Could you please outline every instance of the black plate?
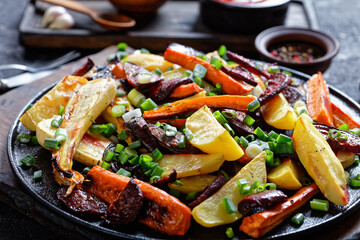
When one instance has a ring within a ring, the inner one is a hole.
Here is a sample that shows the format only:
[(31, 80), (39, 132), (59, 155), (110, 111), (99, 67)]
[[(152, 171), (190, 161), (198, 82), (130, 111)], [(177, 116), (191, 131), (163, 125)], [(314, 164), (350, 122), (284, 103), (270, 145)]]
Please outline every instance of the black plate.
[[(132, 225), (128, 225), (114, 229), (102, 225), (102, 221), (90, 219), (74, 214), (66, 209), (56, 197), (56, 192), (58, 187), (54, 180), (50, 161), (51, 153), (39, 146), (34, 146), (18, 143), (15, 138), (21, 133), (30, 133), (19, 121), (20, 116), (24, 113), (28, 106), (25, 106), (16, 118), (10, 129), (8, 139), (8, 153), (11, 165), (17, 177), (30, 194), (34, 197), (41, 203), (55, 213), (69, 220), (75, 224), (83, 226), (91, 230), (114, 237), (130, 239), (207, 239), (227, 239), (225, 232), (227, 227), (232, 226), (238, 239), (247, 239), (248, 237), (243, 233), (238, 233), (238, 229), (240, 221), (232, 224), (213, 228), (205, 228), (192, 221), (191, 228), (185, 236), (181, 237), (170, 237), (167, 235), (159, 233), (143, 225), (136, 223)], [(350, 198), (350, 203), (346, 206), (337, 206), (331, 203), (329, 212), (324, 213), (310, 210), (308, 203), (297, 211), (304, 213), (306, 220), (300, 227), (294, 227), (288, 218), (280, 225), (267, 234), (264, 239), (297, 237), (330, 225), (340, 220), (347, 215), (360, 207), (360, 190), (349, 188)], [(360, 105), (345, 94), (330, 86), (331, 97), (331, 101), (348, 113), (356, 120), (360, 123)], [(20, 167), (20, 159), (29, 153), (36, 157), (37, 161), (34, 167), (30, 168), (26, 168)], [(286, 68), (281, 68), (293, 73), (293, 77), (306, 81), (311, 76)], [(43, 170), (44, 176), (42, 182), (35, 182), (32, 180), (33, 172), (39, 169)], [(55, 85), (51, 85), (45, 89), (32, 99), (28, 105), (35, 102)], [(360, 171), (360, 165), (346, 169), (353, 176)], [(324, 198), (320, 193), (315, 197)], [(81, 167), (74, 164), (74, 168)]]

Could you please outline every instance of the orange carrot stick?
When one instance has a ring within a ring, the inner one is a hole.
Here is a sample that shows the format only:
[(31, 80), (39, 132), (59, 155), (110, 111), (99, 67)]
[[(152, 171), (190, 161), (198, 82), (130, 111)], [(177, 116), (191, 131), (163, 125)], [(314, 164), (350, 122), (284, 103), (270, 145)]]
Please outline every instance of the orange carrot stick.
[(335, 127), (338, 127), (344, 124), (346, 124), (348, 125), (350, 129), (356, 128), (360, 128), (360, 124), (356, 122), (353, 118), (343, 111), (333, 103), (331, 103), (333, 118), (333, 122)]
[(329, 90), (325, 80), (320, 72), (317, 74), (313, 75), (307, 83), (307, 106), (308, 112), (311, 118), (315, 121), (331, 126), (333, 126), (332, 110), (331, 106)]
[[(164, 191), (137, 179), (132, 179), (137, 183), (141, 190), (143, 195), (149, 202), (144, 214), (139, 217), (139, 221), (144, 224), (159, 231), (164, 232), (170, 235), (184, 235), (190, 227), (191, 219), (191, 210), (177, 199)], [(130, 178), (110, 172), (98, 166), (94, 166), (86, 176), (86, 179), (83, 185), (84, 190), (99, 197), (106, 202), (110, 204), (115, 201), (122, 190), (130, 180)]]
[(166, 119), (154, 120), (150, 121), (150, 123), (155, 124), (158, 122), (162, 123), (166, 123), (171, 125), (177, 128), (180, 128), (184, 126), (185, 125), (186, 119), (184, 118), (182, 119)]
[(154, 110), (146, 111), (144, 112), (143, 117), (144, 119), (151, 120), (167, 118), (183, 114), (191, 111), (195, 111), (206, 105), (211, 108), (230, 108), (230, 109), (246, 111), (247, 109), (247, 105), (256, 98), (253, 96), (238, 96), (225, 95), (221, 96), (204, 97), (192, 99), (180, 100), (159, 108)]
[(200, 87), (195, 83), (189, 83), (191, 84), (181, 85), (174, 89), (172, 93), (169, 96), (169, 97), (174, 98), (184, 98), (193, 95), (202, 91), (204, 91), (204, 89)]
[(117, 63), (113, 68), (111, 71), (117, 78), (126, 78), (125, 70), (124, 69), (122, 64), (121, 63)]
[(241, 81), (237, 81), (231, 77), (220, 70), (216, 68), (209, 63), (197, 57), (178, 52), (168, 48), (167, 49), (164, 54), (165, 60), (178, 64), (187, 69), (193, 70), (197, 64), (204, 66), (207, 70), (207, 74), (206, 72), (205, 78), (212, 82), (213, 84), (220, 83), (225, 93), (233, 95), (242, 95), (251, 91), (253, 87)]
[(302, 188), (298, 191), (291, 197), (285, 202), (279, 204), (272, 209), (260, 212), (244, 218), (240, 226), (239, 230), (244, 232), (253, 238), (257, 238), (261, 237), (278, 225), (286, 218), (302, 206), (316, 194), (319, 190), (316, 184), (314, 183), (310, 185)]

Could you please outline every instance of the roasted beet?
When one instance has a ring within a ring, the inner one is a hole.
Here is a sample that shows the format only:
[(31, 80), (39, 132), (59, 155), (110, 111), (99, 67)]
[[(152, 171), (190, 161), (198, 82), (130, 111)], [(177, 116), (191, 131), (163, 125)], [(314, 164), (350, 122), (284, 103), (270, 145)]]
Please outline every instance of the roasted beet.
[[(124, 64), (124, 68), (126, 76), (127, 79), (130, 84), (137, 89), (147, 89), (152, 86), (157, 84), (158, 82), (162, 80), (162, 78), (158, 75), (145, 69), (144, 67), (127, 62), (125, 63)], [(139, 83), (139, 77), (143, 78), (145, 77), (149, 77), (149, 81), (146, 83)]]
[(300, 100), (305, 102), (306, 101), (306, 97), (305, 93), (300, 90), (296, 87), (291, 85), (291, 86), (286, 87), (282, 92), (282, 93), (287, 100), (290, 105), (292, 106), (294, 105), (296, 101)]
[[(356, 153), (360, 153), (360, 138), (357, 136), (349, 132), (337, 129), (337, 128), (314, 122), (313, 124), (319, 131), (329, 144), (333, 150), (343, 151)], [(348, 140), (341, 140), (338, 138), (334, 139), (330, 138), (328, 134), (331, 129), (335, 129), (339, 131), (340, 131), (340, 133), (346, 136)]]
[(198, 205), (204, 201), (218, 191), (226, 182), (225, 176), (223, 174), (219, 174), (217, 178), (208, 186), (200, 193), (196, 199), (189, 204), (187, 205), (192, 209), (194, 208)]
[(67, 189), (67, 187), (62, 187), (58, 190), (57, 195), (58, 199), (62, 202), (70, 209), (75, 212), (81, 213), (100, 214), (104, 214), (108, 208), (108, 205), (102, 200), (96, 196), (92, 195), (77, 187), (75, 187), (71, 193), (67, 196), (65, 196)]
[(232, 61), (237, 63), (241, 66), (245, 68), (249, 71), (257, 75), (259, 75), (263, 76), (267, 79), (269, 79), (271, 78), (271, 74), (256, 67), (256, 66), (255, 62), (251, 60), (237, 54), (230, 51), (227, 51), (226, 56)]
[(254, 129), (249, 126), (244, 122), (244, 118), (245, 118), (247, 114), (245, 112), (236, 110), (224, 109), (222, 110), (225, 111), (231, 111), (235, 112), (236, 116), (235, 118), (230, 118), (226, 120), (228, 120), (230, 125), (235, 131), (239, 136), (246, 136), (250, 134), (253, 134), (254, 130)]
[(153, 100), (158, 103), (161, 102), (167, 98), (172, 92), (175, 88), (183, 84), (187, 84), (193, 82), (191, 78), (187, 77), (183, 78), (178, 78), (165, 81), (159, 81), (158, 84), (157, 84), (150, 88), (147, 94), (147, 96), (151, 98)]
[(169, 175), (170, 176), (162, 177), (158, 180), (154, 180), (152, 184), (153, 185), (161, 189), (163, 189), (167, 188), (168, 184), (172, 182), (176, 181), (177, 175), (176, 171), (174, 168)]
[(286, 201), (287, 197), (282, 191), (278, 190), (267, 190), (269, 191), (264, 191), (259, 193), (255, 193), (250, 195), (246, 197), (239, 203), (238, 208), (239, 212), (243, 215), (244, 215), (250, 210), (253, 208), (260, 207), (265, 208), (269, 208), (278, 204), (279, 203)]
[(195, 56), (200, 56), (205, 55), (204, 53), (192, 48), (188, 46), (186, 46), (176, 43), (170, 43), (167, 47), (174, 51), (186, 54), (186, 55)]
[(135, 221), (138, 215), (143, 204), (143, 195), (139, 187), (132, 178), (125, 187), (118, 196), (118, 197), (109, 207), (104, 216), (105, 222), (109, 224), (126, 224)]
[(256, 86), (257, 84), (257, 83), (254, 79), (253, 75), (246, 69), (242, 67), (239, 66), (234, 68), (230, 68), (223, 66), (221, 69), (223, 72), (229, 75), (234, 78), (234, 79), (243, 81), (253, 86)]
[(71, 74), (74, 76), (82, 76), (84, 75), (89, 71), (95, 66), (94, 62), (89, 58), (87, 58), (87, 62), (84, 64), (74, 72)]
[(276, 95), (280, 93), (287, 87), (291, 84), (292, 81), (289, 75), (282, 73), (278, 73), (276, 74), (272, 74), (272, 78), (268, 80), (266, 90), (261, 94), (259, 98), (259, 102), (263, 104), (267, 102), (271, 99)]

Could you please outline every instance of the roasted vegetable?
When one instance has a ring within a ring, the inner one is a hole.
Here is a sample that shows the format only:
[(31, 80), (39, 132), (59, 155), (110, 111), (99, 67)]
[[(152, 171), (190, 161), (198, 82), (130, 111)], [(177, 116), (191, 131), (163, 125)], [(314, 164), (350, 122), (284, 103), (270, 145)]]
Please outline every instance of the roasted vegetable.
[[(139, 216), (139, 221), (144, 224), (152, 228), (170, 235), (184, 235), (190, 227), (191, 216), (191, 212), (189, 208), (183, 204), (176, 198), (157, 188), (151, 185), (136, 179), (134, 180), (140, 188), (144, 197), (146, 200), (144, 213)], [(129, 182), (130, 178), (112, 173), (95, 165), (86, 176), (86, 181), (84, 181), (83, 186), (86, 191), (99, 197), (109, 204), (113, 203), (117, 198), (119, 194)]]
[(294, 146), (301, 162), (310, 176), (311, 176), (326, 198), (332, 202), (339, 205), (346, 205), (349, 200), (349, 196), (343, 167), (325, 139), (313, 125), (310, 118), (304, 114), (299, 117), (296, 123), (293, 135)]
[(195, 94), (204, 91), (204, 89), (200, 87), (195, 83), (188, 83), (190, 84), (182, 85), (181, 85), (175, 88), (169, 96), (171, 98), (183, 98), (194, 95)]
[(337, 106), (333, 103), (331, 103), (332, 112), (333, 122), (335, 127), (337, 128), (342, 125), (345, 124), (347, 124), (348, 125), (350, 129), (356, 128), (360, 128), (360, 124), (353, 119), (353, 118), (343, 111)]
[(222, 198), (227, 197), (237, 206), (239, 203), (245, 196), (240, 194), (239, 188), (237, 186), (237, 181), (241, 179), (246, 179), (249, 184), (259, 181), (262, 183), (266, 183), (266, 168), (265, 164), (266, 156), (266, 152), (261, 153), (244, 167), (232, 178), (218, 191), (199, 205), (195, 207), (192, 211), (192, 215), (197, 223), (203, 226), (208, 227), (212, 227), (225, 224), (234, 222), (243, 216), (238, 212), (231, 214), (227, 213), (224, 206), (222, 202)]
[(143, 67), (149, 71), (153, 71), (157, 69), (158, 69), (163, 72), (164, 72), (171, 67), (174, 67), (172, 63), (165, 61), (163, 57), (158, 55), (145, 53), (142, 53), (138, 54), (133, 54), (129, 55), (124, 58), (125, 61), (139, 65)]
[(202, 191), (214, 181), (217, 177), (214, 175), (206, 174), (202, 174), (204, 175), (199, 175), (195, 176), (180, 178), (179, 181), (183, 184), (178, 184), (177, 182), (173, 182), (168, 185), (170, 189), (173, 189), (180, 192), (185, 194), (193, 192), (200, 192)]
[(310, 185), (302, 188), (291, 197), (287, 199), (287, 201), (276, 206), (273, 209), (264, 211), (244, 218), (241, 225), (239, 229), (244, 232), (250, 236), (254, 238), (259, 238), (261, 237), (281, 223), (285, 219), (302, 206), (309, 200), (318, 192), (318, 188), (315, 183)]

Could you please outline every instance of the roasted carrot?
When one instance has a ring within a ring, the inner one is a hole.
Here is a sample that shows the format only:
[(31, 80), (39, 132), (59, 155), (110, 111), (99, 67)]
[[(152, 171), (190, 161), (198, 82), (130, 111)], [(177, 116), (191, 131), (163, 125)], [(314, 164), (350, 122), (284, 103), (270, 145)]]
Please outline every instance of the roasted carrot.
[(338, 127), (344, 124), (346, 124), (348, 125), (350, 129), (356, 128), (360, 128), (360, 124), (356, 122), (353, 118), (343, 111), (333, 103), (331, 103), (332, 111), (333, 122), (335, 127)]
[(307, 106), (308, 112), (310, 116), (314, 121), (328, 125), (333, 127), (332, 108), (330, 98), (329, 89), (320, 71), (319, 73), (312, 76), (307, 83)]
[(193, 95), (202, 91), (204, 91), (204, 89), (200, 87), (195, 83), (189, 83), (191, 84), (181, 85), (174, 89), (172, 93), (168, 96), (171, 98), (184, 98)]
[(314, 183), (304, 187), (295, 193), (292, 197), (288, 198), (286, 202), (280, 203), (270, 210), (263, 211), (244, 218), (240, 226), (239, 230), (244, 232), (253, 238), (257, 238), (261, 237), (278, 225), (286, 218), (303, 205), (319, 191), (318, 186)]
[(167, 119), (153, 120), (149, 122), (154, 124), (158, 123), (157, 122), (170, 124), (171, 125), (177, 128), (181, 128), (182, 127), (185, 125), (186, 119), (184, 118), (182, 119)]
[(256, 98), (253, 96), (238, 96), (225, 95), (221, 96), (217, 96), (196, 98), (192, 99), (180, 100), (159, 108), (154, 110), (146, 111), (144, 112), (143, 117), (144, 119), (151, 120), (167, 118), (183, 114), (191, 111), (195, 111), (206, 105), (211, 108), (230, 108), (230, 109), (246, 111), (247, 109), (247, 105)]
[(237, 81), (231, 77), (220, 70), (216, 68), (206, 61), (199, 58), (195, 56), (191, 56), (180, 52), (175, 51), (169, 48), (168, 47), (164, 54), (164, 57), (167, 61), (178, 64), (187, 69), (193, 70), (197, 64), (204, 66), (207, 70), (205, 77), (214, 84), (220, 83), (225, 93), (233, 95), (242, 95), (247, 93), (251, 91), (253, 87), (241, 81)]
[(124, 68), (122, 64), (120, 63), (116, 63), (118, 64), (114, 65), (113, 69), (110, 71), (118, 78), (126, 78), (126, 76)]
[[(159, 231), (172, 235), (184, 235), (190, 227), (191, 219), (191, 210), (177, 199), (164, 191), (137, 179), (133, 179), (140, 188), (144, 197), (148, 202), (143, 214), (139, 216), (138, 220), (144, 224)], [(130, 180), (130, 178), (110, 172), (98, 166), (94, 166), (86, 176), (86, 179), (83, 185), (84, 190), (99, 197), (106, 202), (110, 204), (114, 202), (118, 197), (119, 194)]]

